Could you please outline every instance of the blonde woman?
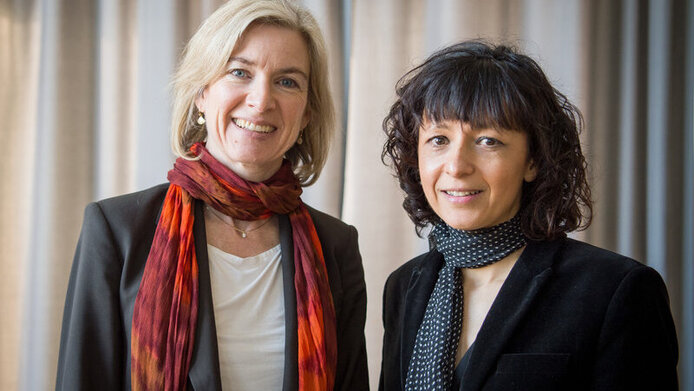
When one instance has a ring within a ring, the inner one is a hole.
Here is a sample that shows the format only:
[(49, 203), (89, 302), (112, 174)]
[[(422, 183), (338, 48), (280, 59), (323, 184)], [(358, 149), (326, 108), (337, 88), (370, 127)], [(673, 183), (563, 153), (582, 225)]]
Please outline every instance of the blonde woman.
[(143, 390), (360, 390), (368, 388), (364, 333), (366, 294), (355, 229), (302, 203), (301, 188), (315, 182), (323, 166), (333, 128), (333, 109), (328, 87), (324, 43), (315, 20), (307, 11), (288, 1), (233, 1), (211, 14), (190, 41), (174, 80), (172, 143), (178, 158), (165, 184), (147, 190), (90, 204), (87, 208), (71, 274), (64, 315), (56, 389)]

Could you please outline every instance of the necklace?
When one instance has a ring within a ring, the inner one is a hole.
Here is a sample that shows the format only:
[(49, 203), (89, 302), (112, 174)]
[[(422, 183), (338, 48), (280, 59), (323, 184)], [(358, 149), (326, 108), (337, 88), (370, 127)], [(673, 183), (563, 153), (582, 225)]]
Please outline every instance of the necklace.
[(236, 231), (237, 231), (241, 238), (246, 238), (250, 232), (254, 231), (262, 227), (270, 221), (271, 217), (266, 219), (263, 223), (253, 228), (244, 230), (237, 227), (233, 224), (233, 219), (231, 223), (224, 220), (218, 213), (221, 213), (214, 210), (211, 206), (206, 205), (206, 209), (215, 217), (223, 223), (229, 226)]

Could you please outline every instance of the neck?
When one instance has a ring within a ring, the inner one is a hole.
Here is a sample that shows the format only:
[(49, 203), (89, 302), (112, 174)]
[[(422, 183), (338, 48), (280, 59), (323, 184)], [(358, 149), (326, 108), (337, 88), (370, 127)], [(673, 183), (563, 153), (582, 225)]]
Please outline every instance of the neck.
[(462, 268), (463, 277), (466, 283), (475, 286), (485, 285), (497, 281), (504, 281), (520, 256), (525, 247), (525, 245), (519, 249), (511, 253), (497, 262), (478, 268)]
[(222, 163), (242, 178), (251, 182), (262, 182), (270, 178), (278, 171), (281, 166), (281, 160), (278, 164), (274, 164), (270, 167), (238, 162), (228, 162), (222, 161)]
[(216, 210), (212, 207), (206, 204), (206, 210), (217, 218), (224, 223), (242, 230), (252, 230), (262, 225), (270, 219), (274, 218), (274, 216), (267, 219), (259, 220), (247, 220), (235, 219)]
[(262, 182), (273, 176), (280, 168), (282, 164), (282, 160), (270, 162), (265, 164), (247, 163), (230, 160), (224, 153), (221, 153), (215, 149), (208, 149), (209, 153), (217, 160), (245, 180), (252, 182)]

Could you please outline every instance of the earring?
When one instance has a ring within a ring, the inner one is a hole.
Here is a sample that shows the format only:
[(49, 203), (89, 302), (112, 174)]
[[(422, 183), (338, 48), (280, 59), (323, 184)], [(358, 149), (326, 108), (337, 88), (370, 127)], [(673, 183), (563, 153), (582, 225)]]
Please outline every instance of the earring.
[(303, 143), (303, 128), (300, 132), (299, 137), (297, 139), (296, 143), (300, 145)]
[(200, 125), (204, 125), (206, 122), (203, 111), (198, 113), (199, 114), (196, 122)]

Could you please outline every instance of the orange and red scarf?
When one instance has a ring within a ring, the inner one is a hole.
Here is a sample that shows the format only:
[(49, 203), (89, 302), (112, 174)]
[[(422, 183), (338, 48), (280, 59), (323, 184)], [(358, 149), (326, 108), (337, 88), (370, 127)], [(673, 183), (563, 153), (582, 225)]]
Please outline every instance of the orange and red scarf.
[(219, 211), (237, 219), (252, 220), (267, 218), (275, 214), (288, 214), (291, 223), (295, 269), (294, 281), (297, 307), (299, 390), (333, 390), (337, 356), (336, 327), (335, 315), (323, 253), (315, 227), (306, 207), (300, 199), (301, 187), (288, 162), (284, 162), (281, 168), (269, 180), (259, 183), (246, 181), (212, 157), (201, 143), (191, 146), (191, 151), (201, 159), (193, 161), (178, 158), (168, 176), (171, 185), (166, 195), (135, 303), (132, 325), (131, 358), (131, 381), (133, 390), (185, 390), (193, 348), (198, 306), (198, 272), (193, 231), (194, 199), (203, 201)]

